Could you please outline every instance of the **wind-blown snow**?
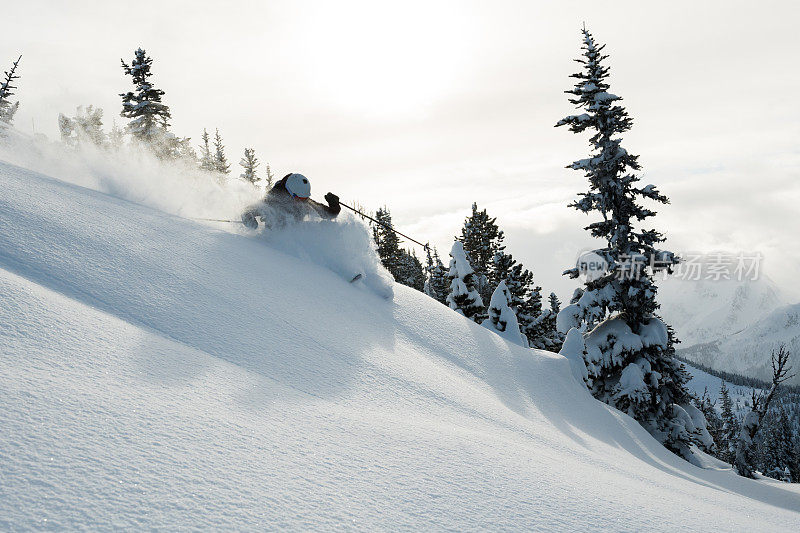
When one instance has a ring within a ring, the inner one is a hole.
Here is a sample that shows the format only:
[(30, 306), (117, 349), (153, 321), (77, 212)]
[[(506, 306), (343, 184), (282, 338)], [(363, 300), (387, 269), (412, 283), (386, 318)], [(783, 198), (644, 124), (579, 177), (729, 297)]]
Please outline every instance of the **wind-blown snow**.
[(167, 162), (159, 159), (147, 150), (123, 145), (118, 151), (100, 149), (87, 142), (73, 147), (41, 138), (33, 139), (12, 128), (0, 144), (0, 160), (49, 175), (56, 175), (61, 180), (110, 194), (116, 197), (152, 207), (168, 213), (189, 217), (238, 218), (243, 207), (257, 201), (262, 194), (242, 179), (229, 179), (223, 182), (214, 175), (181, 161)]
[(267, 236), (231, 233), (0, 162), (0, 529), (231, 530), (435, 529), (614, 530), (797, 530), (800, 526), (800, 497), (797, 486), (739, 478), (728, 470), (700, 470), (664, 450), (637, 423), (591, 398), (572, 377), (567, 360), (555, 354), (517, 347), (411, 288), (396, 285), (394, 301), (349, 283), (334, 266), (296, 258)]

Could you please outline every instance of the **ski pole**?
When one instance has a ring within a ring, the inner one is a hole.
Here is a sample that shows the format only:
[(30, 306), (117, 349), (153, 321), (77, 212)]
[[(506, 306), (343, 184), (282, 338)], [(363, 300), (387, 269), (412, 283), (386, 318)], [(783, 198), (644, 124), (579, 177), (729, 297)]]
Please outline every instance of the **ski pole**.
[(385, 228), (390, 230), (403, 237), (421, 246), (427, 250), (429, 246), (428, 244), (424, 244), (404, 234), (390, 226), (383, 223), (370, 216), (365, 214), (350, 206), (341, 202), (339, 202), (340, 205), (347, 208), (361, 216), (366, 218), (376, 223)]
[(220, 222), (231, 223), (242, 223), (241, 220), (216, 219), (210, 218), (191, 218), (191, 220), (204, 221)]

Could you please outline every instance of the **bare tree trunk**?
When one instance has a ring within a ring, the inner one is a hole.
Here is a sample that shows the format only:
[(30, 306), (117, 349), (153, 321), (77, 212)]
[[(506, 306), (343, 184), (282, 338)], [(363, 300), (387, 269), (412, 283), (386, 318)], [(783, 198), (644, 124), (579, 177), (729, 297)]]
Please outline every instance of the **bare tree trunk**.
[(771, 401), (780, 384), (793, 376), (788, 374), (792, 367), (787, 367), (789, 353), (782, 343), (776, 355), (774, 349), (771, 355), (771, 361), (773, 372), (772, 385), (766, 395), (757, 396), (753, 390), (752, 409), (745, 416), (737, 442), (734, 465), (739, 475), (750, 478), (754, 478), (754, 461), (752, 447), (754, 439)]

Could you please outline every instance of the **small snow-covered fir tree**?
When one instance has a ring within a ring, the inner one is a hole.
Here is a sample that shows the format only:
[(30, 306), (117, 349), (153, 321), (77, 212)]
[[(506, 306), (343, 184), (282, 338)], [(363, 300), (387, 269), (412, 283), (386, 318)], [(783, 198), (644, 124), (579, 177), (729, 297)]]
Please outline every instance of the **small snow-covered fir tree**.
[(221, 174), (226, 175), (230, 173), (230, 165), (225, 154), (225, 149), (222, 138), (217, 128), (215, 131), (213, 161), (214, 172), (215, 171)]
[(557, 317), (561, 307), (561, 302), (552, 291), (548, 299), (549, 309), (543, 310), (542, 323), (542, 327), (544, 334), (547, 349), (551, 351), (559, 351), (565, 337), (557, 328)]
[(493, 293), (488, 308), (488, 317), (482, 323), (483, 326), (493, 330), (502, 336), (503, 338), (521, 346), (528, 347), (527, 339), (520, 331), (520, 329), (515, 311), (510, 307), (510, 296), (509, 291), (504, 281), (500, 281)]
[(398, 275), (396, 281), (420, 291), (424, 291), (425, 281), (425, 276), (423, 266), (413, 251), (409, 252), (405, 250), (401, 250), (398, 265)]
[(549, 299), (550, 310), (556, 315), (560, 312), (561, 306), (561, 302), (556, 295), (556, 294), (551, 292)]
[(531, 319), (524, 332), (526, 335), (532, 348), (543, 349), (548, 349), (549, 345), (547, 340), (546, 321), (548, 314), (543, 308), (541, 292), (542, 288), (539, 286), (532, 286), (526, 305), (529, 314)]
[(376, 245), (378, 254), (384, 267), (391, 273), (396, 282), (406, 285), (421, 291), (425, 291), (426, 275), (422, 265), (414, 252), (401, 249), (399, 237), (394, 230), (390, 212), (387, 207), (378, 209), (374, 218), (379, 222), (372, 225), (373, 239)]
[(103, 124), (102, 118), (103, 114), (103, 110), (89, 105), (85, 107), (79, 105), (75, 116), (71, 118), (67, 117), (63, 114), (59, 114), (58, 122), (62, 141), (66, 144), (71, 146), (75, 146), (79, 144), (90, 144), (100, 147), (107, 147), (109, 142), (108, 137), (104, 132), (102, 128)]
[(155, 146), (161, 143), (171, 117), (169, 107), (162, 102), (164, 91), (155, 87), (150, 79), (152, 75), (151, 69), (152, 59), (146, 55), (146, 51), (139, 47), (134, 54), (134, 58), (130, 65), (121, 60), (124, 73), (131, 76), (134, 86), (134, 91), (119, 94), (122, 98), (122, 109), (121, 116), (130, 119), (127, 128), (133, 138), (147, 145)]
[(393, 276), (397, 280), (401, 275), (400, 269), (402, 252), (399, 245), (400, 243), (398, 236), (393, 230), (393, 225), (391, 215), (387, 207), (377, 209), (374, 217), (379, 223), (372, 226), (373, 238), (377, 247), (377, 251), (383, 265)]
[(486, 318), (484, 314), (484, 306), (480, 295), (477, 291), (475, 285), (475, 274), (463, 245), (460, 241), (455, 241), (450, 252), (451, 259), (448, 275), (451, 283), (446, 301), (449, 307), (475, 322), (480, 323)]
[(475, 281), (476, 287), (484, 300), (489, 300), (494, 288), (502, 279), (493, 273), (493, 259), (497, 253), (504, 249), (503, 241), (504, 235), (497, 225), (495, 218), (490, 218), (485, 209), (479, 211), (476, 203), (472, 203), (472, 214), (466, 218), (461, 231), (461, 236), (457, 238), (463, 243), (464, 249), (470, 258), (475, 274)]
[(491, 278), (490, 284), (495, 287), (502, 281), (506, 281), (509, 277), (512, 269), (515, 265), (516, 261), (511, 254), (508, 253), (503, 249), (497, 251), (492, 259), (491, 268), (489, 269)]
[(710, 448), (704, 450), (713, 455), (719, 457), (720, 451), (720, 444), (722, 441), (722, 429), (723, 425), (722, 420), (717, 411), (715, 406), (716, 402), (711, 400), (708, 393), (707, 388), (705, 388), (701, 396), (693, 398), (694, 404), (702, 413), (707, 423), (707, 430), (712, 438), (713, 444)]
[(267, 162), (265, 165), (265, 177), (263, 181), (266, 191), (269, 191), (272, 187), (274, 183), (274, 175), (269, 164)]
[(569, 362), (572, 374), (579, 383), (586, 386), (589, 380), (588, 373), (585, 362), (586, 355), (586, 348), (582, 334), (577, 328), (571, 328), (567, 334), (560, 350), (559, 354), (565, 357)]
[(2, 82), (0, 82), (0, 131), (6, 126), (11, 125), (15, 115), (19, 108), (19, 101), (12, 103), (9, 98), (14, 95), (14, 90), (18, 88), (13, 83), (20, 77), (16, 72), (22, 56), (20, 55), (18, 59), (14, 61), (10, 70), (4, 72), (4, 76)]
[(739, 421), (734, 411), (728, 387), (723, 379), (722, 381), (720, 391), (721, 412), (722, 426), (721, 438), (718, 444), (718, 457), (724, 461), (732, 464), (735, 456), (735, 447), (737, 438), (740, 431), (740, 426)]
[[(558, 317), (559, 330), (565, 334), (572, 326), (586, 331), (586, 362), (589, 388), (595, 397), (625, 412), (634, 418), (666, 447), (688, 459), (697, 426), (693, 422), (695, 411), (685, 385), (687, 378), (680, 365), (667, 353), (669, 337), (665, 324), (654, 315), (658, 305), (655, 298), (657, 290), (653, 277), (656, 272), (669, 271), (677, 260), (671, 252), (659, 250), (655, 246), (665, 238), (654, 229), (638, 229), (636, 225), (654, 216), (656, 212), (641, 205), (640, 200), (665, 204), (669, 200), (652, 185), (640, 187), (635, 172), (641, 169), (637, 158), (622, 147), (619, 135), (631, 129), (632, 121), (624, 107), (619, 104), (621, 98), (609, 92), (607, 58), (589, 31), (584, 28), (580, 71), (571, 76), (577, 80), (569, 101), (584, 112), (560, 120), (556, 126), (568, 126), (573, 133), (592, 132), (590, 157), (572, 162), (568, 167), (583, 172), (589, 181), (589, 189), (571, 206), (587, 214), (595, 213), (601, 217), (586, 228), (592, 236), (605, 241), (605, 247), (594, 251), (607, 265), (606, 273), (585, 281), (584, 290), (577, 302), (562, 309)], [(581, 273), (576, 268), (565, 272), (576, 278)]]
[(780, 408), (773, 410), (770, 416), (765, 417), (762, 431), (763, 437), (761, 456), (762, 470), (766, 476), (783, 481), (792, 482), (792, 468), (795, 461), (794, 454), (793, 431), (785, 409)]
[(432, 298), (446, 305), (449, 283), (447, 276), (447, 272), (434, 246), (432, 254), (431, 248), (427, 246), (426, 251), (427, 255), (426, 274), (426, 279), (423, 292)]
[(240, 164), (243, 168), (243, 172), (240, 176), (240, 178), (254, 185), (258, 185), (259, 179), (256, 173), (257, 168), (260, 164), (256, 156), (253, 148), (244, 148), (244, 155), (240, 161)]
[(210, 137), (205, 127), (201, 136), (202, 144), (198, 146), (200, 147), (200, 156), (199, 165), (201, 169), (211, 173), (215, 170), (214, 157), (211, 150)]
[(516, 315), (520, 330), (528, 340), (527, 334), (535, 318), (535, 312), (531, 307), (531, 292), (533, 285), (533, 276), (531, 272), (524, 268), (522, 264), (516, 262), (511, 255), (502, 251), (495, 255), (495, 272), (500, 273), (504, 272), (504, 281), (509, 292), (509, 302)]
[(124, 133), (123, 129), (118, 126), (115, 120), (112, 122), (112, 126), (111, 130), (108, 135), (109, 145), (112, 150), (119, 150), (123, 147), (125, 140)]

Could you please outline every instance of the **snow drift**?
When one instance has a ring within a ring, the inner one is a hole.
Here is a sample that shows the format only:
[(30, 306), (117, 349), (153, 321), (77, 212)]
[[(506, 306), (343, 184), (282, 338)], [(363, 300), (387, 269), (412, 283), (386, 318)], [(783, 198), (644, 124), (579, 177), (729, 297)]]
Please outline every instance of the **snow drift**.
[(692, 466), (663, 449), (635, 421), (595, 401), (573, 378), (568, 361), (559, 355), (518, 347), (414, 290), (396, 285), (393, 301), (349, 283), (339, 271), (353, 266), (320, 264), (264, 235), (240, 234), (196, 223), (116, 196), (70, 184), (9, 164), (0, 165), (0, 529), (342, 529), (709, 530), (797, 530), (800, 526), (798, 486), (744, 479), (710, 461), (707, 470)]

